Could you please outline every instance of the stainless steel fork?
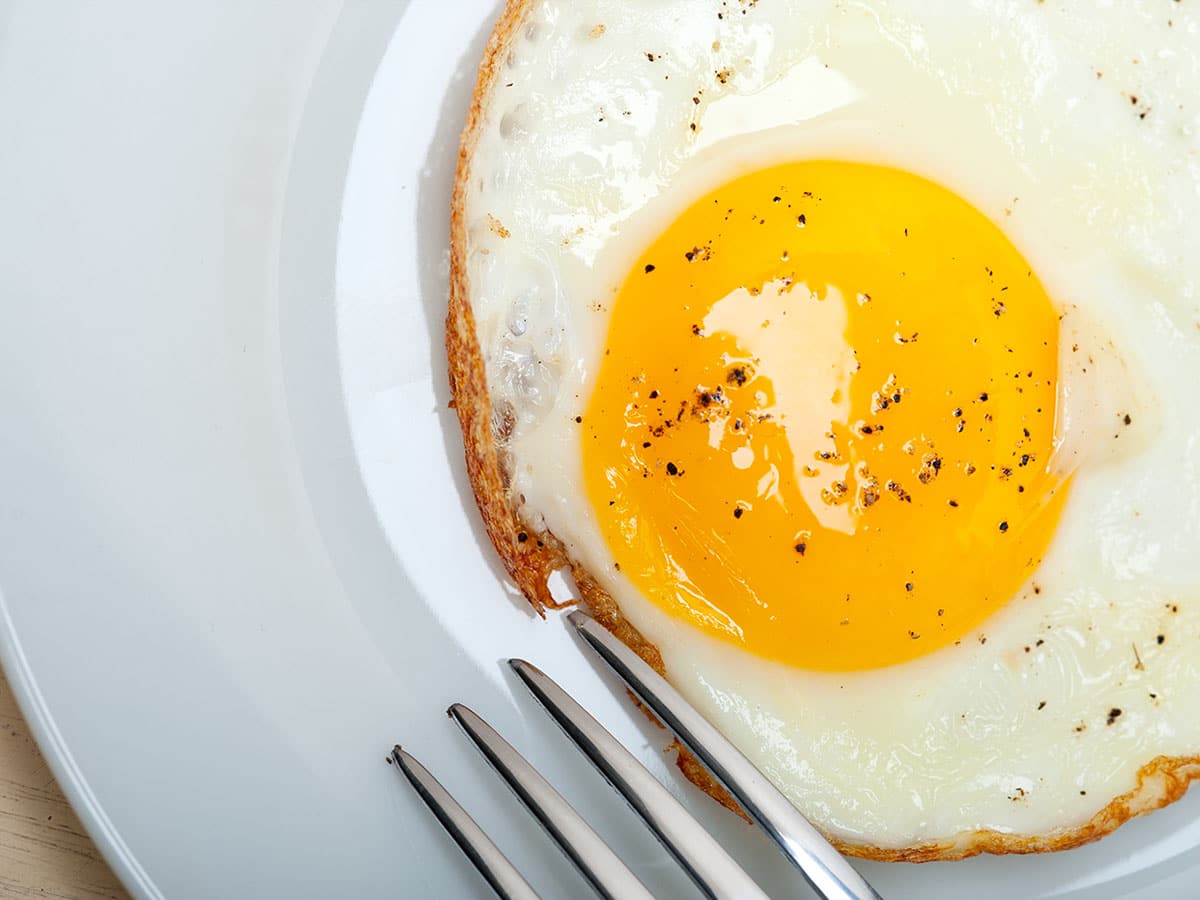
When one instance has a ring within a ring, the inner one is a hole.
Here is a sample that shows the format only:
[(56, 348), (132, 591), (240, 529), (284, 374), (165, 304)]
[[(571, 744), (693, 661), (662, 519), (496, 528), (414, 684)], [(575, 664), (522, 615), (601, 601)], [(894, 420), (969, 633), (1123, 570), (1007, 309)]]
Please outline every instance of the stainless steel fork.
[[(796, 867), (820, 897), (836, 900), (869, 900), (880, 897), (790, 802), (725, 738), (645, 662), (588, 616), (574, 611), (567, 616), (587, 646), (598, 655), (706, 767)], [(563, 689), (531, 663), (516, 659), (508, 661), (518, 676), (555, 721), (628, 802), (707, 897), (735, 900), (767, 897), (761, 889), (652, 774)], [(448, 712), (598, 893), (609, 900), (653, 900), (648, 890), (556, 790), (486, 722), (466, 706), (454, 704)], [(391, 758), (501, 899), (536, 900), (539, 896), (484, 832), (422, 764), (397, 745)]]

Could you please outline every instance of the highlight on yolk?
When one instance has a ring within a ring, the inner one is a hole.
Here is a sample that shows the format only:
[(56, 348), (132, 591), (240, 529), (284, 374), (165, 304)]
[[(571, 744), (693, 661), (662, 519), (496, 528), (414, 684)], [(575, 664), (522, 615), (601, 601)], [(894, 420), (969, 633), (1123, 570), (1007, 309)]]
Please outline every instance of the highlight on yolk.
[(616, 567), (658, 607), (765, 658), (813, 669), (852, 670), (900, 663), (966, 637), (1018, 592), (1046, 552), (1067, 491), (1066, 476), (1054, 469), (1059, 323), (1057, 312), (1027, 262), (996, 226), (956, 195), (920, 177), (891, 168), (832, 161), (784, 164), (740, 178), (698, 201), (667, 229), (640, 258), (614, 301), (605, 353), (582, 423), (582, 449), (586, 487)]

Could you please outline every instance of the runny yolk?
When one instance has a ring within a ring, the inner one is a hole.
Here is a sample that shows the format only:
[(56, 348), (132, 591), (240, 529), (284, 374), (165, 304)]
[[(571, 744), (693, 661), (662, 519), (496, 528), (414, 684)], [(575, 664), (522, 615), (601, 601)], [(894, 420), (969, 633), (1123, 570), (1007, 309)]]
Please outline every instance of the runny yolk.
[(1054, 466), (1059, 316), (1030, 266), (996, 226), (955, 194), (903, 170), (833, 161), (808, 161), (777, 166), (735, 180), (694, 204), (651, 245), (628, 276), (614, 304), (604, 357), (581, 424), (585, 484), (616, 567), (661, 609), (765, 658), (813, 669), (854, 670), (900, 663), (962, 639), (977, 639), (982, 621), (1014, 597), (1040, 562), (1059, 518), (1068, 483)]

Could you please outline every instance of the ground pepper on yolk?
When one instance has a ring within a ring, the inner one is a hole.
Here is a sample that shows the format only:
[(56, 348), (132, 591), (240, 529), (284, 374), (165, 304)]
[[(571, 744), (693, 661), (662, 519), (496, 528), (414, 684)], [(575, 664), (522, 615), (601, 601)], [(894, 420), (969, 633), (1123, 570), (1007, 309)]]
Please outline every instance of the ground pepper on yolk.
[(586, 487), (611, 553), (626, 578), (662, 609), (762, 657), (826, 671), (865, 669), (909, 660), (968, 635), (1017, 593), (1046, 552), (1068, 487), (1054, 467), (1059, 315), (1027, 262), (996, 226), (956, 195), (915, 175), (884, 167), (830, 161), (785, 164), (742, 177), (695, 203), (651, 245), (633, 267), (612, 308), (606, 351), (583, 417), (582, 448)]

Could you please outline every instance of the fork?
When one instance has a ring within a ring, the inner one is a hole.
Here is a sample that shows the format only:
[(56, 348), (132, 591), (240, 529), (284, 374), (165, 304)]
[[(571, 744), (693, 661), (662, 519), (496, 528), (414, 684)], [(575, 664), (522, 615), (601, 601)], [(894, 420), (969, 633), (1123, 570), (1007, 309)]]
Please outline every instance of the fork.
[[(878, 900), (879, 895), (849, 863), (747, 759), (648, 664), (588, 616), (576, 610), (566, 617), (584, 642), (675, 735), (696, 756), (801, 873), (820, 898), (831, 900)], [(720, 900), (767, 897), (743, 869), (648, 770), (562, 688), (530, 662), (514, 658), (508, 663), (540, 704), (637, 813), (704, 894)], [(447, 711), (601, 897), (611, 900), (654, 900), (649, 891), (565, 799), (512, 746), (471, 709), (457, 702)], [(509, 900), (538, 900), (538, 894), (456, 800), (417, 759), (397, 744), (391, 758), (499, 897)]]

